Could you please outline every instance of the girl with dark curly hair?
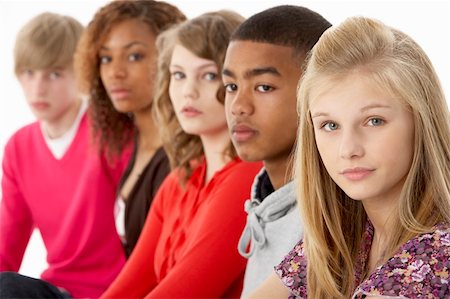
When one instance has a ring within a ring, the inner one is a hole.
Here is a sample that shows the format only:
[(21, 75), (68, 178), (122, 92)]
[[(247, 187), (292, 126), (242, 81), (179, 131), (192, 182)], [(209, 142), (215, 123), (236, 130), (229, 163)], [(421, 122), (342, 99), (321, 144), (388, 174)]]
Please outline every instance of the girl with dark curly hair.
[(139, 236), (154, 195), (170, 169), (168, 160), (162, 145), (157, 126), (151, 116), (157, 52), (154, 42), (159, 33), (172, 25), (185, 20), (185, 16), (175, 7), (163, 1), (114, 1), (101, 8), (95, 15), (81, 38), (75, 57), (75, 64), (80, 86), (90, 99), (90, 112), (95, 137), (99, 142), (102, 149), (112, 158), (128, 149), (134, 140), (134, 147), (131, 159), (124, 173), (119, 186), (116, 208), (116, 225), (127, 255), (131, 254)]

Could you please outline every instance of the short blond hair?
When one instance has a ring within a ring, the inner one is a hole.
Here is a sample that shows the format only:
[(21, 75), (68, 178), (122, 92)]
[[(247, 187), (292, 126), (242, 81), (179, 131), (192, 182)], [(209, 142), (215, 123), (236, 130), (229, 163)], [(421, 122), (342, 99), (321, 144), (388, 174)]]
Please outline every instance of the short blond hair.
[(73, 58), (78, 41), (84, 28), (82, 24), (72, 17), (49, 12), (45, 12), (36, 16), (23, 26), (17, 35), (14, 50), (14, 65), (15, 74), (17, 75), (24, 70), (29, 69), (62, 68), (72, 68)]

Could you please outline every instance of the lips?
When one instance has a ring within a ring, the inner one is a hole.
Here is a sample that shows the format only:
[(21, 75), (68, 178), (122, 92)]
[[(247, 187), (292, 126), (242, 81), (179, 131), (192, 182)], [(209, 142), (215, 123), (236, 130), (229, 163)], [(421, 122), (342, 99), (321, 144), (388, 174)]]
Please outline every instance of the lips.
[(354, 168), (348, 168), (341, 172), (342, 175), (349, 180), (354, 181), (359, 181), (364, 179), (371, 175), (375, 170), (375, 169), (368, 168), (362, 167), (356, 167)]
[(34, 108), (32, 109), (39, 110), (44, 110), (50, 107), (50, 104), (46, 102), (33, 102), (35, 103), (31, 103), (31, 106)]
[(115, 88), (110, 90), (110, 95), (113, 100), (122, 100), (130, 96), (131, 92), (131, 90), (126, 88)]
[(244, 124), (239, 124), (237, 125), (232, 126), (231, 135), (231, 136), (235, 142), (239, 143), (243, 143), (248, 141), (254, 137), (257, 133), (257, 131), (249, 126)]
[(181, 111), (182, 115), (186, 116), (187, 117), (195, 117), (201, 114), (202, 114), (202, 112), (194, 107), (192, 106), (184, 106)]

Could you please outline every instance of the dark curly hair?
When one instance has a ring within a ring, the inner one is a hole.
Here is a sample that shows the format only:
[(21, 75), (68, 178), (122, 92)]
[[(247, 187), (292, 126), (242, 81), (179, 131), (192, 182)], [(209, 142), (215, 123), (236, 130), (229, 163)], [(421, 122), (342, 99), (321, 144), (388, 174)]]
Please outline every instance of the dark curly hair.
[(85, 30), (78, 45), (74, 60), (75, 69), (80, 90), (89, 96), (90, 102), (89, 112), (92, 122), (94, 136), (99, 143), (101, 150), (106, 150), (110, 158), (120, 153), (124, 148), (135, 136), (135, 128), (132, 118), (127, 114), (116, 111), (106, 91), (100, 76), (100, 63), (98, 53), (106, 35), (115, 25), (125, 20), (136, 19), (147, 25), (156, 36), (169, 27), (186, 19), (185, 15), (176, 7), (165, 2), (149, 0), (142, 0), (138, 1), (114, 1), (100, 8)]
[[(214, 12), (206, 13), (177, 25), (161, 34), (157, 39), (156, 44), (159, 54), (158, 61), (157, 88), (155, 92), (153, 111), (155, 118), (160, 125), (160, 134), (167, 154), (171, 163), (171, 167), (182, 167), (185, 181), (192, 173), (191, 161), (198, 159), (204, 155), (203, 147), (199, 136), (188, 134), (181, 129), (169, 96), (170, 74), (169, 68), (173, 50), (176, 44), (180, 44), (199, 57), (214, 61), (218, 67), (221, 75), (226, 51), (232, 32), (245, 20), (242, 16), (232, 11), (225, 10)], [(232, 158), (238, 156), (230, 140), (229, 146), (225, 149), (224, 154)], [(217, 99), (220, 103), (224, 103), (225, 92), (223, 86), (217, 90)]]

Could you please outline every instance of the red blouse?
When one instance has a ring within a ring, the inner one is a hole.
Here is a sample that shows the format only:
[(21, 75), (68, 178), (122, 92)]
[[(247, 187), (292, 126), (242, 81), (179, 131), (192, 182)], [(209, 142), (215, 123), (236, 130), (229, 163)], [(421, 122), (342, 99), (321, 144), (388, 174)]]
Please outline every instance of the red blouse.
[(103, 294), (102, 298), (201, 298), (240, 297), (246, 260), (240, 256), (237, 250), (237, 243), (245, 223), (246, 215), (243, 207), (245, 200), (249, 198), (251, 185), (262, 164), (243, 162), (237, 159), (230, 162), (217, 172), (205, 186), (206, 162), (200, 163), (186, 184), (185, 189), (180, 185), (179, 170), (173, 171), (162, 184), (154, 200), (140, 238), (129, 260), (118, 277), (107, 291)]

